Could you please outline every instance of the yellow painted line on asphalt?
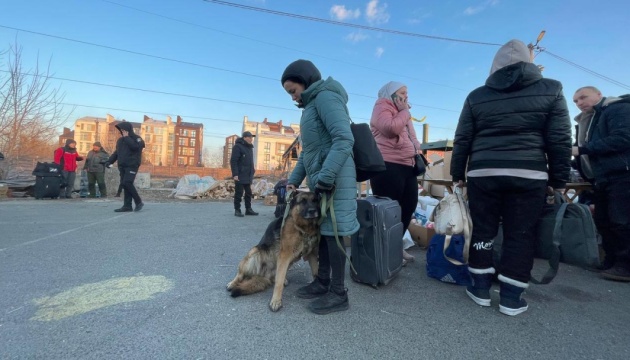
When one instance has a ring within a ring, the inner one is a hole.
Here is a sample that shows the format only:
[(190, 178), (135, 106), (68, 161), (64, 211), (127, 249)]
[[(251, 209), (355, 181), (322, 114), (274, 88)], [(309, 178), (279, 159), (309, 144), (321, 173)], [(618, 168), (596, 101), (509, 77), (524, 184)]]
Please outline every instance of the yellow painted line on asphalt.
[(70, 233), (90, 227), (99, 224), (106, 222), (131, 214), (132, 213), (123, 213), (123, 214), (102, 220), (93, 222), (76, 228), (67, 230), (57, 233), (53, 234), (37, 239), (29, 241), (9, 247), (0, 249), (0, 252), (32, 244), (45, 240)]
[(37, 321), (54, 321), (119, 304), (147, 300), (156, 294), (168, 291), (173, 287), (173, 282), (163, 276), (135, 276), (107, 280), (100, 282), (82, 285), (52, 296), (35, 299), (34, 303), (39, 307), (36, 313), (30, 320)]

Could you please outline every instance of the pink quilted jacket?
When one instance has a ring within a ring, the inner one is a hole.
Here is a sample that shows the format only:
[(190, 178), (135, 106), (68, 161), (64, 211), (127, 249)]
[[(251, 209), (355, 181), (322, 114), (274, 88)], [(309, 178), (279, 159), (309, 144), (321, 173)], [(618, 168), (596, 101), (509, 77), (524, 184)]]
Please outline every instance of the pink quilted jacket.
[[(410, 166), (414, 166), (414, 161), (415, 149), (420, 149), (420, 144), (416, 137), (416, 134), (410, 119), (411, 117), (409, 110), (398, 111), (392, 100), (384, 98), (379, 98), (376, 102), (373, 111), (370, 123), (372, 133), (385, 161)], [(409, 136), (413, 139), (412, 143)]]

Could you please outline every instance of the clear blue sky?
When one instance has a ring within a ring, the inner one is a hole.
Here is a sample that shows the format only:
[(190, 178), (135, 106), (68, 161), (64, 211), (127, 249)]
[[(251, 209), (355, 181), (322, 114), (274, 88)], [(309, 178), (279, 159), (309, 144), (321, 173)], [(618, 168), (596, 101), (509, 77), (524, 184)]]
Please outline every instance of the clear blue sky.
[[(212, 98), (243, 103), (239, 104), (142, 92), (54, 80), (66, 93), (66, 103), (99, 106), (105, 109), (76, 107), (71, 118), (112, 115), (130, 121), (142, 121), (142, 113), (114, 109), (139, 110), (156, 119), (165, 119), (163, 113), (184, 116), (186, 120), (204, 123), (206, 146), (215, 149), (222, 145), (226, 136), (240, 132), (242, 118), (298, 123), (300, 115), (278, 81), (286, 65), (299, 58), (310, 59), (318, 66), (324, 77), (331, 76), (341, 82), (350, 94), (349, 109), (356, 122), (368, 122), (377, 92), (384, 83), (394, 80), (408, 84), (413, 117), (426, 117), (431, 127), (430, 140), (452, 139), (462, 104), (468, 92), (485, 83), (494, 54), (499, 47), (414, 37), (357, 29), (239, 9), (198, 0), (111, 0), (144, 11), (137, 11), (100, 0), (21, 0), (3, 2), (0, 25), (119, 48), (207, 66), (201, 67), (166, 61), (8, 29), (0, 27), (0, 46), (5, 49), (16, 39), (23, 48), (23, 62), (32, 67), (39, 53), (40, 64), (51, 60), (51, 71), (58, 77)], [(630, 12), (630, 2), (624, 0), (595, 2), (583, 0), (566, 1), (466, 0), (435, 1), (423, 0), (334, 1), (322, 0), (230, 0), (235, 3), (309, 16), (420, 34), (502, 44), (513, 38), (528, 42), (535, 40), (541, 30), (547, 31), (540, 45), (555, 54), (628, 85), (630, 81), (627, 17)], [(569, 65), (543, 52), (534, 61), (545, 66), (544, 76), (563, 82), (572, 117), (578, 113), (570, 98), (577, 87), (595, 84), (606, 96), (630, 93), (629, 89), (612, 84)], [(212, 69), (208, 67), (246, 73), (253, 76)], [(198, 120), (191, 116), (217, 119)], [(261, 107), (248, 104), (259, 104), (276, 108)]]

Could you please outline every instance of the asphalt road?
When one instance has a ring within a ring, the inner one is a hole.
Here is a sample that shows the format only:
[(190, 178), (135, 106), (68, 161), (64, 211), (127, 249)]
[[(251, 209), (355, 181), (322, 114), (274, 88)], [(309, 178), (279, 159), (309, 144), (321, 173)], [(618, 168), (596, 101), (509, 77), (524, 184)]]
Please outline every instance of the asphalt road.
[(458, 286), (441, 283), (425, 276), (424, 250), (412, 249), (417, 261), (408, 265), (391, 284), (377, 290), (352, 282), (347, 275), (350, 300), (350, 310), (321, 317), (307, 312), (307, 301), (293, 296), (296, 288), (309, 281), (308, 265), (300, 262), (288, 274), (290, 285), (285, 289), (284, 306), (277, 314), (268, 311), (271, 289), (255, 295), (232, 299), (224, 287), (234, 277), (237, 264), (249, 249), (258, 242), (275, 209), (256, 202), (259, 217), (234, 218), (231, 203), (148, 203), (141, 213), (113, 213), (120, 201), (79, 200), (24, 200), (0, 202), (0, 358), (7, 359), (426, 359), (630, 359), (630, 285), (602, 280), (596, 274), (563, 264), (552, 285), (529, 287), (526, 296), (531, 310), (514, 318), (498, 313), (498, 288), (493, 288), (493, 308), (477, 307)]

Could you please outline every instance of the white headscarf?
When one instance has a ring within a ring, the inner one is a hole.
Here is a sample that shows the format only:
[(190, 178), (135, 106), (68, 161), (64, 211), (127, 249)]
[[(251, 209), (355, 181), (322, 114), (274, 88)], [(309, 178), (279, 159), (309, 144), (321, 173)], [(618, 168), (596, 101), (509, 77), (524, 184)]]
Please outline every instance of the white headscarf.
[(518, 40), (513, 39), (508, 42), (499, 49), (496, 54), (494, 58), (492, 66), (490, 71), (490, 75), (502, 68), (506, 66), (514, 64), (520, 62), (530, 62), (530, 55), (529, 50), (526, 45), (522, 42)]
[(391, 96), (402, 87), (406, 86), (405, 84), (398, 82), (394, 81), (390, 81), (381, 88), (378, 93), (378, 97), (381, 98), (386, 98), (391, 100)]

